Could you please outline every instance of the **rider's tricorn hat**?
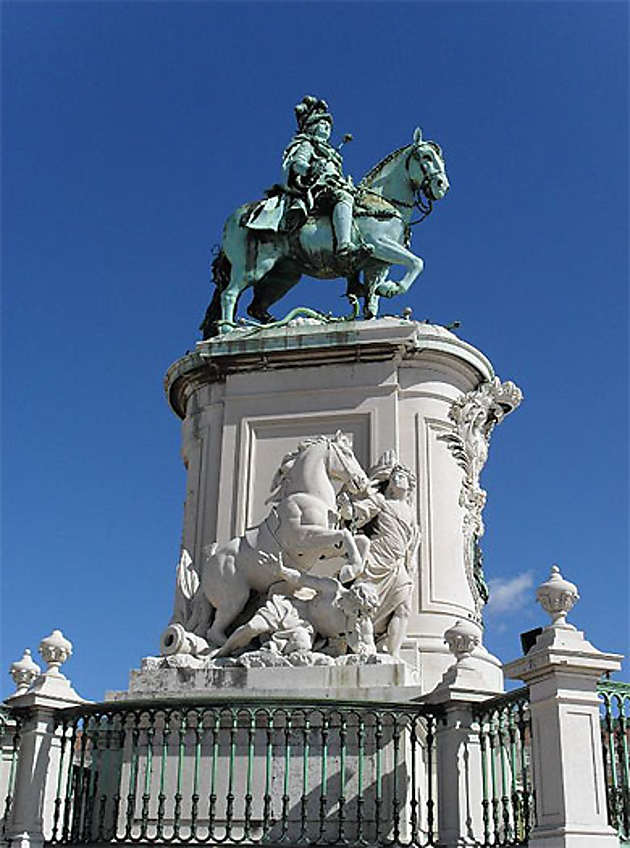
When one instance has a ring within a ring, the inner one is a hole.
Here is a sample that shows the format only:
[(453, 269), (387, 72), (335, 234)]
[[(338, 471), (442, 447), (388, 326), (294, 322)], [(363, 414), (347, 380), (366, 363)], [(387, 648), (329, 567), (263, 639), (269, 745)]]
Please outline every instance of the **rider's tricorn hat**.
[(307, 94), (295, 108), (295, 113), (298, 129), (301, 133), (307, 131), (308, 127), (321, 120), (326, 120), (332, 124), (333, 120), (328, 110), (328, 104), (323, 100)]
[(410, 468), (399, 462), (397, 455), (395, 450), (386, 450), (375, 465), (370, 469), (369, 476), (372, 481), (382, 482), (388, 480), (395, 470), (401, 470), (408, 476), (411, 487), (415, 485), (416, 479), (415, 475)]

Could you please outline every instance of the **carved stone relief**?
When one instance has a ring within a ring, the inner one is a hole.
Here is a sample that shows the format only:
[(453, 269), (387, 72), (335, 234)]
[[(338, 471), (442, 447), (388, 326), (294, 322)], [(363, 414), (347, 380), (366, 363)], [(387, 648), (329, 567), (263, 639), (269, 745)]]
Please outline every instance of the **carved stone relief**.
[[(237, 663), (246, 667), (328, 665), (353, 654), (359, 663), (377, 655), (375, 636), (393, 658), (397, 657), (408, 626), (409, 604), (420, 534), (412, 504), (416, 480), (411, 470), (400, 464), (394, 451), (386, 451), (367, 475), (358, 462), (347, 437), (339, 431), (334, 437), (319, 436), (305, 440), (284, 457), (271, 484), (270, 513), (262, 523), (224, 545), (210, 544), (204, 552), (205, 560), (199, 567), (184, 548), (178, 565), (173, 617), (160, 642), (163, 657), (186, 656), (221, 665)], [(323, 577), (309, 573), (319, 559), (342, 557), (346, 559), (337, 576)]]
[(487, 460), (491, 434), (495, 426), (521, 404), (522, 391), (511, 381), (501, 382), (497, 376), (485, 383), (475, 390), (464, 394), (452, 403), (448, 416), (452, 422), (452, 430), (437, 438), (445, 442), (464, 473), (459, 501), (464, 510), (463, 530), (464, 536), (464, 555), (466, 574), (474, 600), (476, 609), (479, 616), (488, 596), (488, 590), (484, 578), (482, 557), (479, 541), (484, 532), (482, 513), (486, 502), (486, 491), (479, 486), (480, 474)]

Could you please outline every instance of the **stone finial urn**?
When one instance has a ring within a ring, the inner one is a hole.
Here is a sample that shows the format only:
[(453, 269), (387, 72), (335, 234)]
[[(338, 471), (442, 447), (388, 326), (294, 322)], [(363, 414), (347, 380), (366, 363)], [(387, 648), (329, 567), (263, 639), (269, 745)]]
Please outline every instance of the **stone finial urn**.
[(25, 693), (33, 682), (41, 674), (41, 668), (33, 661), (30, 649), (25, 649), (24, 653), (21, 659), (13, 663), (10, 668), (10, 674), (16, 686), (16, 690), (15, 695), (21, 695)]
[(42, 639), (39, 648), (39, 652), (42, 658), (47, 664), (48, 667), (45, 674), (52, 677), (64, 677), (60, 671), (60, 667), (72, 654), (72, 644), (69, 640), (65, 638), (60, 630), (56, 629), (49, 636)]
[(471, 622), (464, 620), (458, 620), (452, 627), (445, 631), (444, 636), (444, 641), (448, 646), (451, 653), (455, 656), (457, 663), (469, 658), (472, 654), (476, 647), (480, 645), (481, 639), (479, 628)]
[(575, 629), (572, 625), (567, 623), (566, 619), (567, 615), (579, 599), (579, 595), (576, 585), (564, 579), (557, 565), (553, 565), (548, 580), (542, 583), (537, 589), (536, 596), (538, 601), (551, 618), (551, 628), (558, 628)]

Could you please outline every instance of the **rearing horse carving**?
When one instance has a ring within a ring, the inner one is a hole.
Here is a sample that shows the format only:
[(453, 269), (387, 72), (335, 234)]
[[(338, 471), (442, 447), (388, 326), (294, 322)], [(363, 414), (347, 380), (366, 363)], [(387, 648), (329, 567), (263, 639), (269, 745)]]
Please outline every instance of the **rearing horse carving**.
[(341, 570), (342, 579), (349, 579), (361, 571), (369, 545), (367, 538), (354, 536), (346, 529), (337, 526), (337, 511), (334, 481), (355, 493), (365, 489), (369, 481), (355, 456), (348, 436), (339, 431), (332, 437), (318, 436), (302, 441), (296, 450), (286, 455), (272, 483), (272, 493), (267, 502), (272, 504), (270, 513), (264, 521), (223, 545), (212, 544), (207, 548), (205, 561), (194, 577), (186, 576), (186, 569), (178, 571), (176, 614), (172, 623), (180, 623), (188, 630), (216, 645), (226, 642), (226, 631), (244, 608), (252, 592), (264, 595), (271, 585), (292, 576), (286, 571), (306, 573), (321, 559), (345, 556), (346, 564)]
[[(247, 312), (263, 323), (274, 321), (267, 309), (298, 283), (303, 273), (319, 279), (348, 278), (347, 296), (363, 298), (363, 316), (370, 319), (378, 314), (379, 299), (405, 293), (423, 269), (423, 260), (409, 250), (411, 217), (419, 210), (426, 217), (434, 201), (443, 198), (449, 187), (441, 148), (435, 142), (423, 140), (420, 129), (415, 130), (412, 143), (393, 151), (370, 170), (357, 186), (354, 211), (354, 238), (367, 249), (359, 260), (348, 260), (336, 255), (330, 218), (325, 216), (310, 217), (295, 234), (251, 229), (243, 224), (253, 204), (246, 204), (238, 208), (225, 222), (221, 250), (213, 263), (213, 273), (216, 289), (201, 326), (204, 339), (229, 330), (234, 324), (237, 301), (244, 290), (252, 286), (255, 292)], [(388, 278), (390, 265), (402, 265), (406, 270), (400, 282)]]

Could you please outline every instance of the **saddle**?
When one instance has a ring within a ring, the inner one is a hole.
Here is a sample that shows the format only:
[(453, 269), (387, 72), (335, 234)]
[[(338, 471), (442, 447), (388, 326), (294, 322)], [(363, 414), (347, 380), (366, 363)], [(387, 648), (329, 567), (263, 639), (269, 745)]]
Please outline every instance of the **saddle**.
[(390, 202), (375, 192), (359, 187), (355, 198), (354, 217), (370, 217), (379, 219), (398, 218), (402, 217), (397, 208)]
[[(289, 187), (277, 184), (266, 190), (264, 199), (249, 204), (241, 218), (241, 226), (252, 229), (291, 232), (299, 230), (306, 221), (315, 217), (307, 212), (301, 201), (300, 193)], [(371, 217), (379, 220), (402, 217), (397, 208), (390, 202), (375, 192), (359, 187), (355, 196), (354, 217)], [(300, 207), (294, 221), (287, 220), (287, 206), (293, 202)]]

